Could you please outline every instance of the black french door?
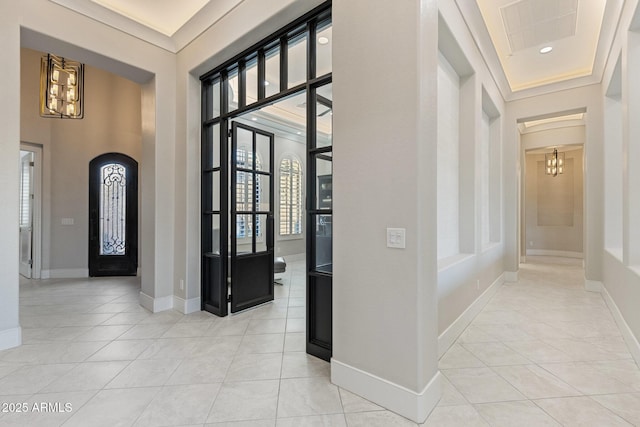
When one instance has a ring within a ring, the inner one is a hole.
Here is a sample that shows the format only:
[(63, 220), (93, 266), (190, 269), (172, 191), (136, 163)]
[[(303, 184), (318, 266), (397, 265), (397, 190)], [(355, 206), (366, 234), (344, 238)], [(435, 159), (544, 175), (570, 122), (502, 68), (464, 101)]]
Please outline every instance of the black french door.
[[(273, 215), (274, 176), (273, 135), (270, 136), (270, 154), (261, 159), (261, 167), (257, 167), (257, 158), (251, 156), (259, 152), (259, 140), (270, 135), (254, 126), (273, 121), (263, 129), (288, 130), (295, 141), (306, 137), (307, 159), (306, 199), (307, 221), (306, 231), (307, 247), (306, 269), (307, 353), (329, 361), (332, 353), (332, 123), (331, 51), (332, 41), (331, 4), (330, 0), (200, 77), (202, 84), (202, 218), (202, 309), (220, 316), (227, 316), (230, 304), (232, 313), (273, 299), (274, 220)], [(301, 102), (295, 99), (302, 95), (307, 98)], [(278, 109), (269, 108), (278, 104)]]
[(231, 180), (231, 206), (230, 225), (232, 229), (231, 237), (230, 266), (230, 302), (232, 313), (274, 300), (274, 181), (273, 177), (274, 161), (274, 134), (233, 121), (232, 125), (231, 164), (230, 172)]
[(131, 276), (137, 274), (138, 230), (138, 164), (134, 159), (124, 154), (116, 153), (108, 153), (94, 158), (89, 164), (89, 276)]

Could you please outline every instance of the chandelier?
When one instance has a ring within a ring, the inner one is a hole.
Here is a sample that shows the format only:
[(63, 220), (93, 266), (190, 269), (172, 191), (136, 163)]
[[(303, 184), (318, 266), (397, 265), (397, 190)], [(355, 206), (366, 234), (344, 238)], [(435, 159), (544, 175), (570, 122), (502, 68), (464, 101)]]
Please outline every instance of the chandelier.
[(565, 156), (564, 153), (558, 153), (557, 149), (554, 149), (553, 153), (549, 153), (545, 154), (545, 174), (554, 176), (555, 178), (558, 174), (563, 174)]
[(40, 83), (40, 116), (45, 117), (50, 117), (79, 119), (83, 118), (84, 72), (84, 64), (50, 54), (42, 57), (41, 64)]

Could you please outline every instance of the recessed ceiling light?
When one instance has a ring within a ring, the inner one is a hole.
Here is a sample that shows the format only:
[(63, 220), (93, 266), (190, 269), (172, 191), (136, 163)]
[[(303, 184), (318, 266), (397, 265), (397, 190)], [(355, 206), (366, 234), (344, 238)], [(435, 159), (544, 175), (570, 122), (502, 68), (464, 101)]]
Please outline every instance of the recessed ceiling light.
[(545, 54), (551, 52), (553, 49), (554, 48), (550, 46), (546, 46), (542, 48), (541, 48), (539, 52), (542, 54)]
[(318, 38), (318, 43), (322, 45), (325, 45), (329, 43), (329, 39), (326, 37), (323, 36)]
[(259, 120), (255, 117), (252, 117), (251, 119), (252, 121), (256, 121)]
[(297, 135), (301, 135), (303, 133), (299, 131), (298, 130)]
[(269, 81), (266, 81), (265, 79), (264, 84), (265, 86), (269, 86), (270, 85)]

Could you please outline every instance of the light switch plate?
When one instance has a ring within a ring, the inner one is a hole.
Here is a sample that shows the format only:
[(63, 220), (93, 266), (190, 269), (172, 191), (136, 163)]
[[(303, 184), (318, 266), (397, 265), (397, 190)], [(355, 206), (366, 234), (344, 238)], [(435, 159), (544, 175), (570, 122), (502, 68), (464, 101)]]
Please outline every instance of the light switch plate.
[(61, 224), (64, 225), (74, 225), (74, 218), (62, 218), (61, 220)]
[(404, 249), (406, 246), (406, 229), (402, 228), (387, 228), (387, 247), (392, 248), (399, 248)]

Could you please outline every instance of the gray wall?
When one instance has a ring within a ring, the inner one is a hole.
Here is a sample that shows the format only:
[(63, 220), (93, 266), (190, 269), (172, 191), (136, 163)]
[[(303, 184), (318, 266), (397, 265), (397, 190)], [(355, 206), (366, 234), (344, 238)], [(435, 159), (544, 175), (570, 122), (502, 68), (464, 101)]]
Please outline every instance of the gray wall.
[(545, 154), (526, 154), (525, 218), (526, 222), (525, 241), (528, 253), (533, 255), (539, 251), (561, 251), (576, 254), (583, 254), (583, 149), (564, 151), (560, 148), (565, 154), (566, 167), (563, 174), (554, 177), (545, 174), (544, 163)]

